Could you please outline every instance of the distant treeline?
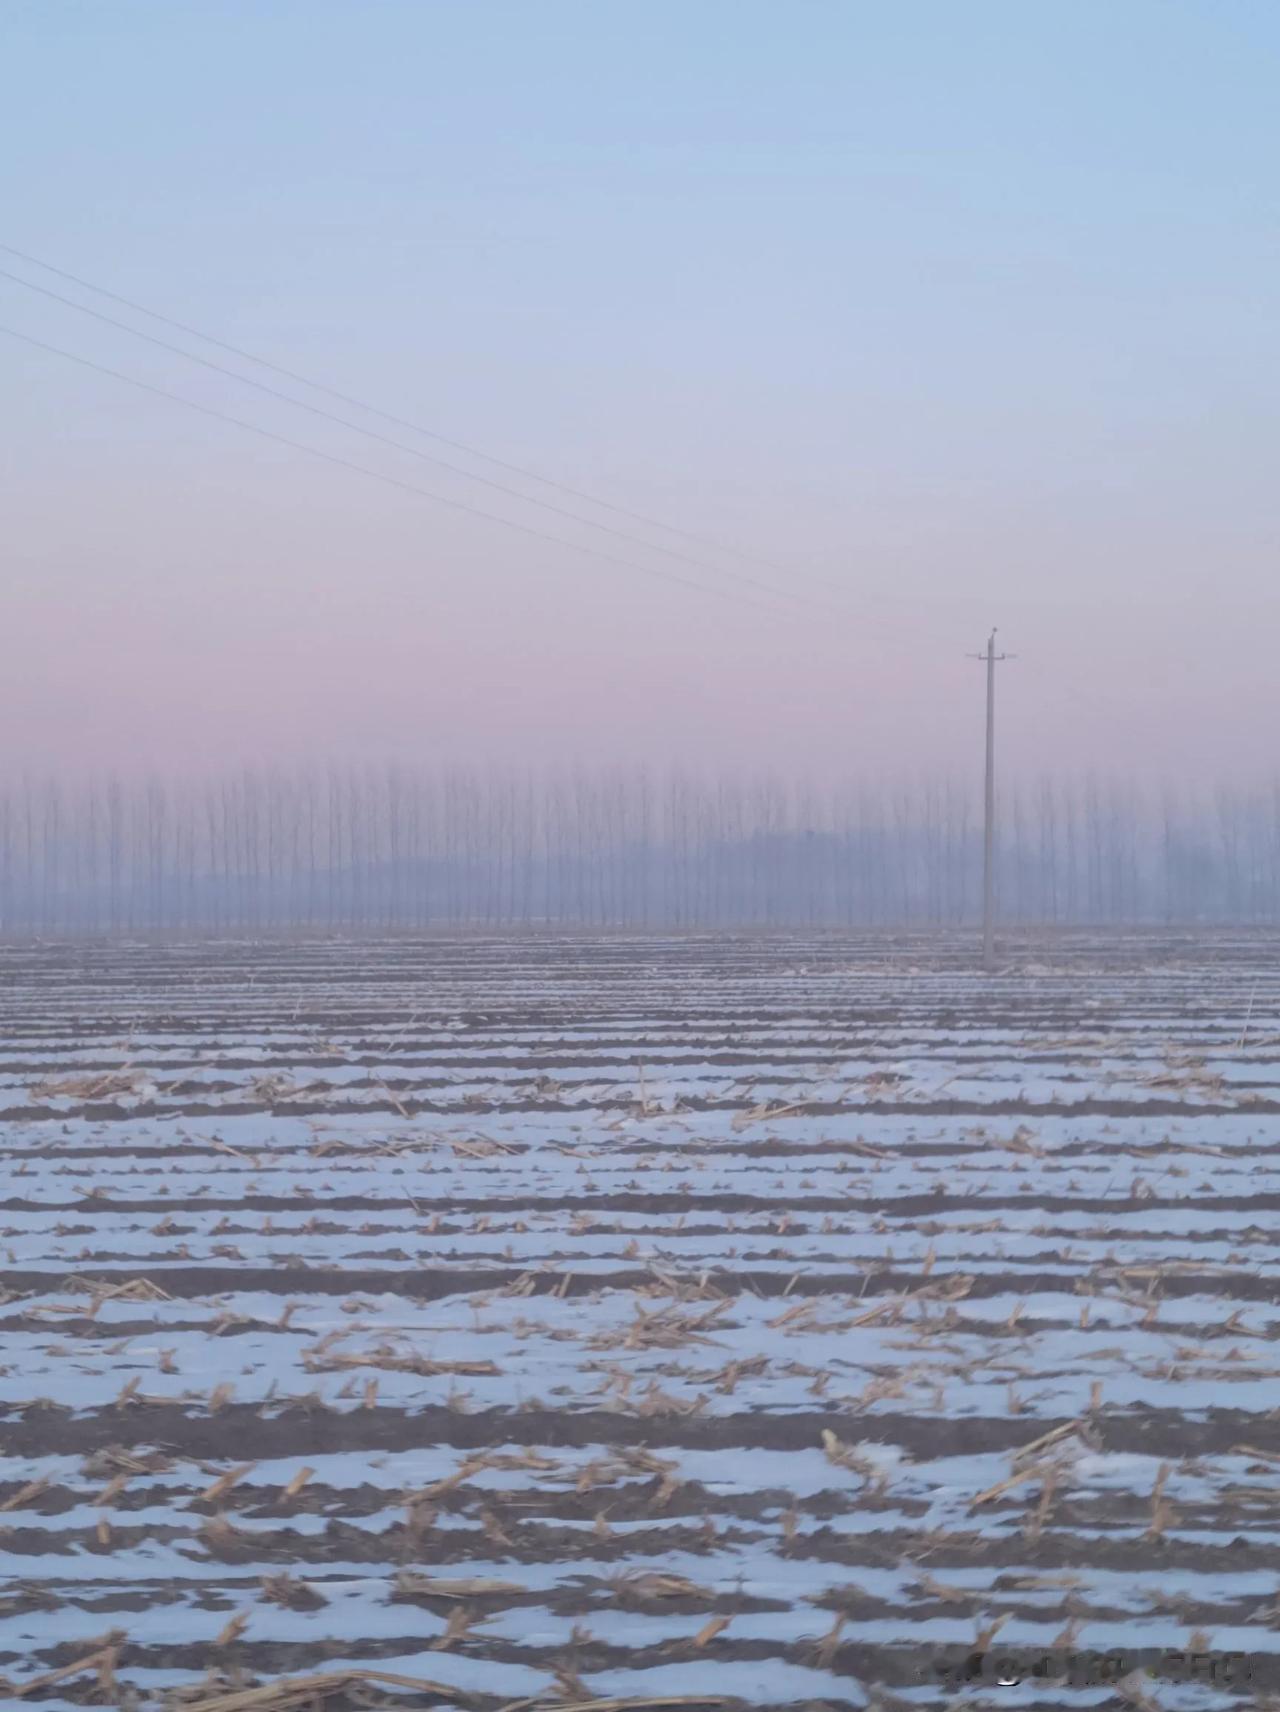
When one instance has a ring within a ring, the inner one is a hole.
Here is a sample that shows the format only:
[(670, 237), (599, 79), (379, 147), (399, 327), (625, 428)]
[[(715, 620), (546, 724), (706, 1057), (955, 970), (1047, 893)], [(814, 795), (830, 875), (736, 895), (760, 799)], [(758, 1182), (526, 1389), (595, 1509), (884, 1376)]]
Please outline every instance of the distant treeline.
[[(531, 775), (455, 768), (432, 771), (393, 768), (246, 772), (214, 781), (76, 784), (27, 779), (0, 789), (0, 932), (8, 935), (123, 934), (178, 930), (244, 933), (278, 930), (419, 929), (441, 924), (653, 927), (955, 925), (975, 922), (981, 906), (981, 783), (791, 785), (774, 779), (711, 778), (635, 770)], [(999, 802), (998, 887), (1003, 918), (1024, 923), (1280, 922), (1280, 783), (1197, 798), (1093, 780), (1007, 785)]]

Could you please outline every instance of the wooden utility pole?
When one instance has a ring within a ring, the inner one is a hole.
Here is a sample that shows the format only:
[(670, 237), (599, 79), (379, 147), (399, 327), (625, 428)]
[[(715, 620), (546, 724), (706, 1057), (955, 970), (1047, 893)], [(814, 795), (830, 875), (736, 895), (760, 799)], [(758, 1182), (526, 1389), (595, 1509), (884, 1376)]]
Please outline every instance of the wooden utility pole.
[(994, 972), (995, 963), (995, 781), (994, 756), (995, 664), (1015, 656), (995, 653), (996, 631), (993, 627), (984, 653), (971, 656), (986, 663), (986, 723), (983, 909), (983, 970), (988, 973)]

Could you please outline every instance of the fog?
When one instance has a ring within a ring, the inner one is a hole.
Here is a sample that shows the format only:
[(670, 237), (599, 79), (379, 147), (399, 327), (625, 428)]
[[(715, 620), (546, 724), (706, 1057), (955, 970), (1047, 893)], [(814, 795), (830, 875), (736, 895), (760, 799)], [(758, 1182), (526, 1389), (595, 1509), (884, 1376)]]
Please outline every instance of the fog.
[[(539, 774), (458, 768), (426, 773), (393, 765), (384, 769), (248, 772), (197, 785), (155, 779), (135, 788), (113, 780), (74, 789), (30, 778), (0, 795), (0, 932), (18, 936), (174, 930), (406, 929), (438, 926), (672, 928), (888, 925), (961, 926), (980, 919), (982, 892), (982, 804), (955, 780), (806, 783), (765, 776), (657, 774), (641, 769)], [(1049, 778), (1001, 793), (995, 881), (1003, 916), (1018, 924), (1270, 922), (1280, 920), (1280, 778), (1267, 790), (1145, 796), (1137, 786)]]

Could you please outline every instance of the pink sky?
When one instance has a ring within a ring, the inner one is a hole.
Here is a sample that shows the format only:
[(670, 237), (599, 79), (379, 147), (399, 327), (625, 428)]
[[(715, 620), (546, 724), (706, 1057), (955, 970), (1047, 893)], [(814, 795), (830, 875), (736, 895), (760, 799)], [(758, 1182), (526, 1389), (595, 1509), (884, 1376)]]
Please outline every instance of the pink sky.
[[(252, 509), (207, 493), (178, 513), (129, 484), (79, 510), (50, 508), (45, 517), (44, 561), (12, 579), (1, 650), (0, 713), (19, 765), (62, 772), (94, 769), (206, 771), (245, 761), (347, 758), (545, 762), (673, 759), (804, 772), (975, 769), (981, 764), (982, 669), (963, 655), (981, 646), (988, 612), (1001, 620), (1000, 640), (1019, 656), (1000, 668), (1001, 757), (1010, 771), (1131, 770), (1198, 780), (1270, 770), (1271, 667), (1264, 608), (1232, 608), (1197, 647), (1184, 605), (1114, 600), (1106, 624), (1094, 616), (1102, 604), (1018, 590), (1012, 572), (986, 606), (931, 595), (905, 574), (898, 602), (787, 607), (726, 601), (615, 574), (607, 564), (517, 574), (476, 526), (449, 525), (449, 551), (423, 552), (435, 518), (397, 502), (373, 525), (351, 493), (306, 469), (287, 482), (274, 470)], [(140, 567), (133, 541), (144, 515), (147, 561)]]
[[(975, 651), (992, 623), (1019, 658), (1001, 673), (1001, 761), (1012, 772), (1098, 769), (1209, 782), (1272, 771), (1276, 699), (1275, 321), (1273, 16), (1156, 5), (908, 10), (815, 5), (808, 33), (762, 4), (596, 8), (550, 0), (554, 29), (528, 8), (388, 5), (360, 16), (328, 0), (262, 9), (233, 2), (216, 15), (182, 7), (24, 11), (13, 26), (13, 86), (1, 122), (31, 165), (16, 188), (10, 241), (61, 268), (472, 446), (768, 560), (750, 573), (810, 597), (761, 606), (738, 585), (554, 517), (158, 350), (30, 289), (41, 284), (209, 357), (226, 354), (2, 254), (0, 325), (413, 484), (731, 591), (721, 600), (449, 510), (0, 336), (0, 495), (5, 511), (0, 691), (5, 770), (196, 770), (275, 760), (654, 761), (856, 774), (980, 767), (982, 696)], [(473, 474), (511, 478), (463, 455)]]

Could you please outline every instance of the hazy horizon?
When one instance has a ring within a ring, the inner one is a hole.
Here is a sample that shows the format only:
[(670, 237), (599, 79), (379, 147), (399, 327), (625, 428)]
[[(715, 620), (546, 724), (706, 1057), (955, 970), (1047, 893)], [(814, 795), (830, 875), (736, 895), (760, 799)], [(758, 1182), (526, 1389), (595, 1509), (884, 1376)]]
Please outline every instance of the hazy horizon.
[[(1276, 397), (1275, 86), (1280, 16), (1257, 5), (851, 6), (498, 4), (92, 5), (10, 5), (4, 126), (17, 173), (0, 242), (408, 420), (632, 511), (740, 548), (754, 563), (597, 511), (610, 527), (663, 540), (695, 565), (577, 525), (248, 389), (0, 277), (2, 326), (404, 481), (650, 567), (650, 576), (448, 509), (0, 335), (6, 535), (0, 698), (8, 771), (215, 774), (244, 762), (654, 763), (820, 775), (942, 771), (973, 777), (981, 764), (981, 647), (992, 624), (1018, 658), (1000, 670), (1000, 763), (1010, 776), (1101, 770), (1204, 787), (1272, 772)], [(358, 414), (2, 252), (0, 269), (349, 417)], [(421, 450), (570, 509), (577, 501), (425, 439)], [(773, 601), (711, 564), (803, 595)]]
[[(610, 769), (537, 776), (453, 767), (434, 771), (394, 767), (249, 774), (206, 784), (179, 779), (68, 790), (52, 782), (0, 788), (0, 935), (117, 934), (135, 929), (213, 931), (458, 924), (526, 927), (540, 922), (600, 926), (959, 925), (981, 919), (984, 890), (983, 814), (978, 792), (964, 782), (804, 784), (765, 775), (737, 779)], [(1002, 915), (1022, 923), (1255, 923), (1280, 921), (1280, 782), (1263, 791), (1216, 790), (1208, 802), (1185, 792), (1161, 797), (1130, 786), (1042, 779), (1032, 788), (1004, 785), (993, 845), (993, 884)]]

